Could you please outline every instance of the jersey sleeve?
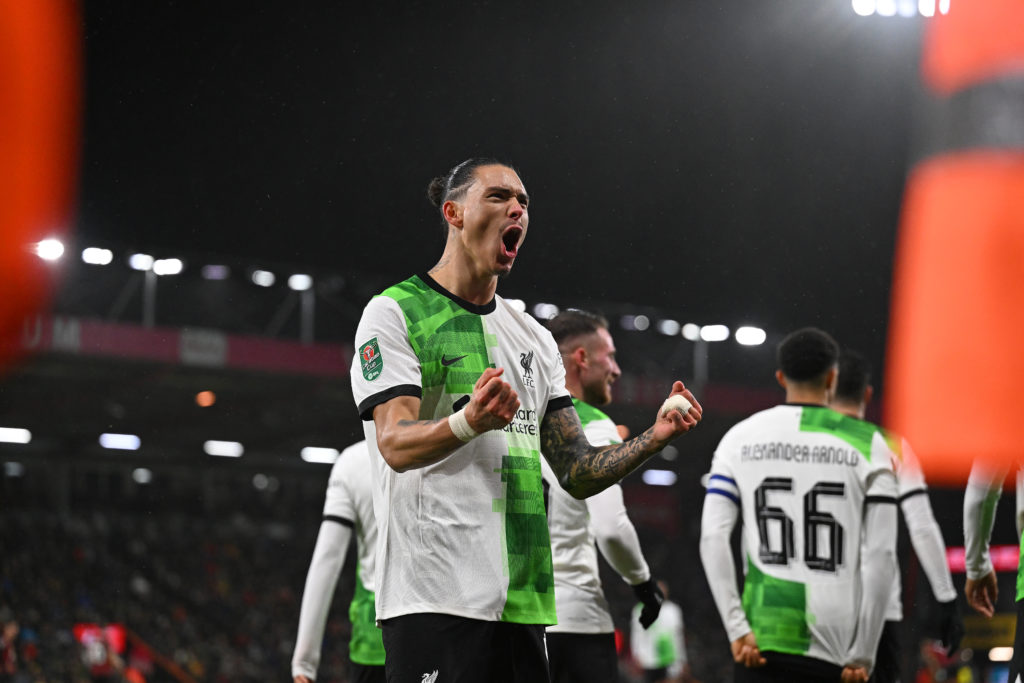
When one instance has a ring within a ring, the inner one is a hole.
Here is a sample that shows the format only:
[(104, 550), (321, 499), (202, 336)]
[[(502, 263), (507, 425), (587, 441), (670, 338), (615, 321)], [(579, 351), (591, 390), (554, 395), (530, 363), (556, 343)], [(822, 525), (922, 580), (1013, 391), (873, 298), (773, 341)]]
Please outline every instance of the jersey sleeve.
[(740, 515), (740, 498), (732, 463), (733, 457), (730, 435), (727, 433), (720, 443), (713, 459), (702, 513), (699, 551), (704, 570), (712, 595), (728, 637), (731, 642), (752, 631), (742, 606), (738, 588), (730, 537)]
[(898, 461), (897, 472), (899, 483), (899, 495), (901, 499), (928, 491), (922, 468), (914, 450), (906, 440), (902, 438), (900, 446), (900, 455)]
[(537, 330), (540, 347), (538, 351), (540, 365), (547, 380), (547, 398), (544, 413), (572, 406), (572, 400), (565, 386), (565, 370), (559, 350), (550, 332), (531, 317), (527, 316)]
[(364, 441), (362, 443), (346, 448), (338, 457), (331, 471), (326, 494), (323, 514), (324, 520), (331, 520), (351, 527), (357, 520), (358, 515), (355, 498), (351, 488), (352, 470), (360, 465), (368, 466), (368, 459), (362, 459), (366, 462), (360, 463), (360, 449), (365, 453)]
[(898, 472), (900, 505), (914, 550), (923, 568), (936, 599), (941, 603), (956, 599), (956, 593), (946, 558), (945, 543), (931, 507), (924, 475), (916, 456), (907, 441), (903, 439), (901, 447), (901, 464)]
[(398, 396), (422, 397), (422, 381), (420, 363), (410, 344), (404, 315), (398, 303), (389, 297), (377, 296), (368, 303), (357, 327), (355, 355), (350, 370), (353, 396), (361, 418), (365, 421), (372, 420), (373, 408)]
[(994, 571), (990, 555), (990, 540), (995, 518), (995, 513), (1001, 493), (1002, 483), (1006, 473), (991, 469), (976, 461), (971, 470), (964, 495), (964, 506), (963, 517), (966, 573), (968, 579), (977, 580)]
[(626, 512), (621, 485), (614, 484), (603, 491), (586, 499), (591, 528), (599, 549), (612, 568), (630, 585), (635, 585), (650, 579), (650, 571), (643, 555), (636, 530)]
[(584, 429), (584, 433), (588, 441), (595, 446), (600, 446), (612, 444), (621, 443), (621, 439), (615, 426), (611, 420), (595, 420), (587, 425)]

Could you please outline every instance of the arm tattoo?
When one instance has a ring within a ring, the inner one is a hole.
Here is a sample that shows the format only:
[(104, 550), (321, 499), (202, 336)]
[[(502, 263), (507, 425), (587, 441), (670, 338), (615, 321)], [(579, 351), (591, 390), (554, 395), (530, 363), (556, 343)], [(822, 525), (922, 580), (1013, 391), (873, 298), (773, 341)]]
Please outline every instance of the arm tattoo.
[(417, 420), (401, 419), (397, 421), (397, 425), (404, 427), (427, 424), (435, 424), (441, 421), (441, 419), (421, 420)]
[(557, 475), (562, 486), (571, 494), (579, 498), (589, 497), (617, 482), (644, 462), (655, 452), (650, 429), (630, 440), (623, 443), (597, 447), (591, 445), (584, 434), (576, 411), (566, 408), (547, 413), (542, 422), (540, 435), (542, 452)]

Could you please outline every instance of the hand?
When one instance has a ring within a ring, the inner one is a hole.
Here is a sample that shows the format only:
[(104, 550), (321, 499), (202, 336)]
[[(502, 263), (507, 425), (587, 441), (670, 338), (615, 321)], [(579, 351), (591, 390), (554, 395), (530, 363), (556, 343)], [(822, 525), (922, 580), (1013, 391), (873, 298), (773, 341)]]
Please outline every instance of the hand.
[(939, 616), (939, 629), (942, 644), (946, 649), (948, 656), (957, 650), (965, 631), (957, 600), (953, 598), (950, 602), (938, 602)]
[(842, 683), (866, 683), (869, 679), (868, 673), (865, 667), (849, 665), (843, 668), (841, 675), (841, 679)]
[(675, 410), (669, 411), (665, 416), (658, 415), (654, 427), (654, 439), (662, 444), (666, 444), (673, 439), (695, 427), (702, 417), (702, 408), (697, 400), (681, 381), (675, 381), (669, 395), (680, 394), (692, 404), (685, 417)]
[(664, 600), (664, 595), (652, 577), (644, 582), (632, 586), (635, 595), (637, 599), (643, 606), (639, 618), (640, 623), (645, 630), (649, 628), (656, 620), (660, 612), (661, 606)]
[(520, 405), (517, 394), (509, 384), (499, 378), (504, 373), (504, 368), (488, 368), (481, 374), (476, 383), (465, 413), (466, 419), (471, 428), (478, 433), (504, 428), (513, 420)]
[(757, 645), (756, 639), (752, 631), (731, 642), (731, 648), (734, 661), (740, 663), (749, 668), (755, 668), (763, 666), (767, 663), (766, 659), (762, 656)]
[(978, 580), (967, 579), (965, 586), (965, 595), (969, 605), (989, 619), (994, 615), (994, 608), (998, 595), (998, 589), (994, 570)]
[(296, 675), (293, 679), (293, 683), (314, 683), (314, 680), (307, 677), (303, 675)]

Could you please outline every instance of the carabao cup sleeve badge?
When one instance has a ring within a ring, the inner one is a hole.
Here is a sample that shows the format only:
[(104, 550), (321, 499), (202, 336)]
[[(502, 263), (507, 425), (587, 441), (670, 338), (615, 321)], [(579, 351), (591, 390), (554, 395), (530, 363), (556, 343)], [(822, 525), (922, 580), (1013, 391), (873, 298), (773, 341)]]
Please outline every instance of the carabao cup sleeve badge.
[(367, 381), (372, 381), (379, 377), (383, 368), (383, 358), (380, 351), (377, 338), (375, 337), (360, 345), (359, 352), (362, 374)]

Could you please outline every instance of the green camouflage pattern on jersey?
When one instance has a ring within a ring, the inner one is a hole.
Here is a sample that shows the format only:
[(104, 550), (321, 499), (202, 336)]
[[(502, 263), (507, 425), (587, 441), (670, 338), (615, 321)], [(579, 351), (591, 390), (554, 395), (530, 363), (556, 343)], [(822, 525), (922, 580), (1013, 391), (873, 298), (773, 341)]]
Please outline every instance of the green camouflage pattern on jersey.
[[(410, 344), (420, 362), (422, 395), (419, 419), (439, 419), (454, 413), (454, 403), (472, 394), (476, 382), (485, 369), (495, 366), (490, 352), (498, 350), (498, 338), (486, 330), (483, 316), (466, 310), (428, 285), (417, 275), (382, 292), (398, 303), (404, 315)], [(509, 447), (497, 472), (505, 486), (505, 497), (492, 500), (492, 511), (504, 515), (503, 552), (509, 584), (501, 620), (516, 623), (556, 623), (553, 573), (550, 542), (544, 503), (538, 438), (504, 431)]]
[(349, 646), (349, 658), (355, 663), (367, 666), (383, 666), (385, 662), (385, 652), (382, 640), (382, 630), (376, 625), (375, 600), (375, 594), (365, 588), (360, 578), (360, 571), (357, 563), (356, 572), (356, 582), (353, 598), (349, 608), (349, 615), (352, 626), (352, 630)]
[(871, 462), (872, 441), (875, 434), (881, 432), (880, 428), (868, 422), (846, 416), (827, 407), (801, 406), (800, 431), (827, 433), (841, 439), (863, 455), (867, 461)]
[(807, 624), (814, 617), (807, 613), (807, 589), (803, 583), (773, 577), (762, 572), (748, 556), (747, 561), (748, 569), (743, 588), (742, 605), (748, 618), (760, 650), (804, 655), (811, 645), (811, 634)]

